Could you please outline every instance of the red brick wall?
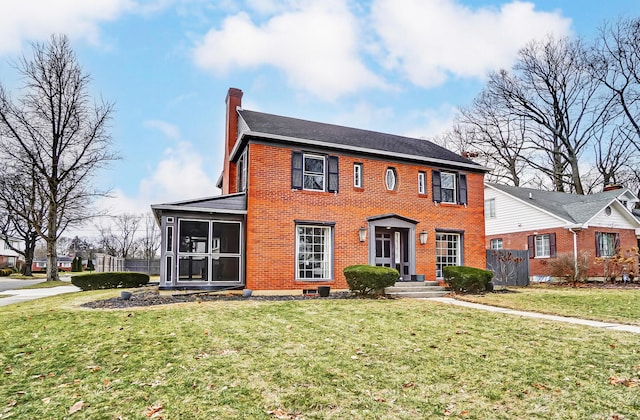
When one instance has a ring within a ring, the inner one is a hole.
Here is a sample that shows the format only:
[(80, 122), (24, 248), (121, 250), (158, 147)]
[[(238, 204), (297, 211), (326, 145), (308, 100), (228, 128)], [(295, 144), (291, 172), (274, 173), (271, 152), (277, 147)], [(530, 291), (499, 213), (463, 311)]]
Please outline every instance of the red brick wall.
[[(580, 256), (583, 252), (588, 254), (590, 263), (587, 275), (590, 277), (603, 277), (603, 265), (594, 263), (595, 255), (595, 232), (620, 232), (621, 250), (626, 250), (637, 246), (637, 238), (633, 229), (613, 229), (601, 227), (594, 227), (577, 231), (577, 243), (578, 253)], [(489, 249), (491, 239), (502, 238), (504, 249), (518, 249), (523, 250), (528, 249), (527, 239), (528, 235), (554, 233), (556, 234), (556, 243), (557, 255), (564, 254), (574, 255), (573, 234), (567, 229), (558, 228), (542, 230), (519, 232), (507, 234), (503, 234), (491, 235), (486, 237), (486, 245)], [(550, 269), (549, 264), (553, 258), (529, 258), (530, 270), (530, 275), (550, 275)], [(636, 256), (634, 267), (638, 266)]]
[[(468, 195), (468, 206), (440, 204), (436, 206), (431, 198), (431, 169), (426, 166), (344, 156), (339, 157), (340, 192), (336, 193), (291, 190), (291, 149), (263, 144), (250, 144), (246, 249), (246, 286), (252, 289), (298, 289), (313, 288), (324, 283), (295, 281), (295, 220), (334, 222), (334, 252), (333, 281), (326, 283), (335, 288), (348, 288), (342, 272), (347, 265), (368, 263), (368, 242), (359, 242), (358, 231), (361, 226), (367, 226), (367, 217), (391, 213), (417, 220), (416, 233), (426, 229), (429, 235), (427, 244), (421, 245), (416, 234), (416, 274), (425, 274), (427, 280), (435, 280), (435, 228), (464, 230), (464, 265), (485, 268), (484, 205), (483, 174), (467, 173)], [(385, 171), (391, 165), (397, 170), (398, 188), (393, 192), (387, 191), (384, 182)], [(363, 163), (363, 188), (353, 188), (353, 162)], [(419, 196), (417, 189), (418, 170), (427, 172), (427, 195)]]

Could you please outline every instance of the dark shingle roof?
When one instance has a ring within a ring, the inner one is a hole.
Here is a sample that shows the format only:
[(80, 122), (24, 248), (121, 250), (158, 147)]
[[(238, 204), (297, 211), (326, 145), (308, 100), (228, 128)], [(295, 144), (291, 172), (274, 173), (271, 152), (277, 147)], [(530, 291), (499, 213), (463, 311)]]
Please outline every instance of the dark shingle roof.
[(582, 195), (560, 192), (546, 191), (528, 188), (510, 186), (499, 184), (486, 183), (488, 185), (539, 208), (564, 219), (568, 221), (581, 224), (586, 222), (594, 216), (622, 194), (626, 190), (613, 190), (587, 195)]
[(479, 171), (486, 171), (484, 167), (451, 151), (426, 140), (395, 135), (354, 128), (287, 117), (241, 109), (238, 112), (252, 133), (284, 137), (293, 141), (298, 138), (302, 143), (307, 140), (323, 143), (345, 149), (350, 149), (361, 152), (365, 149), (382, 154), (390, 154), (403, 155), (421, 160), (429, 160), (446, 165), (448, 163), (453, 166), (462, 166), (468, 169)]

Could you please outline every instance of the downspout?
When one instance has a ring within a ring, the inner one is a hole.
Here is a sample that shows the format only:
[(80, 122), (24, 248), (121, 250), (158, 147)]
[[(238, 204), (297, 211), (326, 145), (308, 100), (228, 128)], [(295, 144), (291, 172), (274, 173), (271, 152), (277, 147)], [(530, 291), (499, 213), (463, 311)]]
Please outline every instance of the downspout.
[(568, 228), (568, 229), (573, 235), (573, 240), (574, 262), (574, 282), (577, 282), (579, 273), (578, 270), (578, 258), (577, 237), (577, 232), (573, 230), (575, 228)]

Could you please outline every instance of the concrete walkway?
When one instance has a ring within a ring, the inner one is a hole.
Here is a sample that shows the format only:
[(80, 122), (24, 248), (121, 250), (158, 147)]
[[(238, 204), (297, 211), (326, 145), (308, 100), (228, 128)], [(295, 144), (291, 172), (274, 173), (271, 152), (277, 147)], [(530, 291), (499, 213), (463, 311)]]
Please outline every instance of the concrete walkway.
[[(59, 286), (50, 288), (28, 289), (20, 289), (8, 290), (0, 292), (0, 306), (6, 306), (12, 304), (60, 294), (76, 292), (80, 291), (81, 289), (70, 284), (69, 286)], [(60, 280), (70, 282), (70, 277), (61, 275)]]
[(640, 334), (640, 326), (620, 324), (588, 320), (577, 318), (560, 316), (544, 314), (533, 312), (522, 311), (498, 307), (463, 301), (445, 297), (439, 298), (431, 298), (428, 300), (465, 307), (493, 312), (497, 312), (512, 315), (569, 323), (613, 330)]

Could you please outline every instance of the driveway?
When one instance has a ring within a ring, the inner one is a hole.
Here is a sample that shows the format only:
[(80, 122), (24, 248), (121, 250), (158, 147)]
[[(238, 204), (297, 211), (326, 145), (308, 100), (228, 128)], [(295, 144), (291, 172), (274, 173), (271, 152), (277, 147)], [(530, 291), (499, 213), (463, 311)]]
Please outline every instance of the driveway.
[(0, 277), (0, 292), (8, 290), (18, 289), (45, 281), (47, 279), (27, 280), (11, 279)]

